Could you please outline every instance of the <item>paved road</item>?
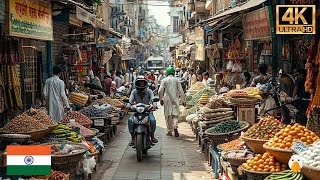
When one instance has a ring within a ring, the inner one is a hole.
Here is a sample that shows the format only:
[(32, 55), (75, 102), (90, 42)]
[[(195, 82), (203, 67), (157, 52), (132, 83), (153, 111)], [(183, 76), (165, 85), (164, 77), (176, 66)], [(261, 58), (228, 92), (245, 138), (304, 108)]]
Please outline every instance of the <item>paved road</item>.
[(213, 174), (208, 170), (209, 168), (206, 162), (204, 162), (203, 155), (199, 150), (198, 144), (188, 124), (183, 122), (179, 124), (180, 137), (178, 138), (166, 136), (166, 127), (163, 115), (163, 108), (159, 106), (159, 110), (155, 112), (157, 123), (156, 138), (160, 141), (149, 150), (147, 156), (141, 162), (137, 162), (135, 150), (128, 146), (130, 140), (130, 136), (127, 129), (127, 122), (122, 120), (122, 124), (117, 131), (120, 131), (113, 141), (109, 143), (106, 149), (105, 156), (103, 160), (111, 162), (111, 165), (100, 179), (107, 180), (124, 180), (131, 179), (129, 180), (141, 179), (160, 180), (158, 179), (167, 180), (206, 180), (213, 179)]

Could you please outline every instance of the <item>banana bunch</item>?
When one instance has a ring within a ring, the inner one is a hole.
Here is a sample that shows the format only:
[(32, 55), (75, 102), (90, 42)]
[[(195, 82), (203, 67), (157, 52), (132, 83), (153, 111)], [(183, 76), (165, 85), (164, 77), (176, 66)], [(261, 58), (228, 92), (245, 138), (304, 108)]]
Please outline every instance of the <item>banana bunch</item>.
[(304, 180), (305, 178), (303, 174), (301, 172), (297, 173), (294, 172), (290, 170), (285, 170), (285, 171), (274, 173), (269, 176), (269, 180)]
[(55, 136), (59, 138), (68, 140), (74, 142), (79, 142), (82, 138), (82, 136), (81, 136), (77, 133), (73, 131), (73, 129), (67, 126), (60, 124), (59, 124), (54, 131), (51, 132), (55, 135)]

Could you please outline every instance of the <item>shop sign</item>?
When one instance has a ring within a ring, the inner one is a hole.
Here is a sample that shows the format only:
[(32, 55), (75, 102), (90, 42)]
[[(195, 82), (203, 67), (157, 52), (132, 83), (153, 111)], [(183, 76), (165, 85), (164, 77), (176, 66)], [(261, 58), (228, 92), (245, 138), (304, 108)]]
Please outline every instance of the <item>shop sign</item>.
[(271, 35), (269, 20), (269, 16), (268, 9), (269, 8), (265, 7), (249, 13), (248, 13), (244, 15), (242, 20), (243, 28), (243, 38), (246, 40), (260, 39), (269, 38)]
[(205, 55), (204, 38), (204, 29), (201, 27), (196, 27), (195, 30), (195, 43), (197, 48), (196, 50), (195, 59), (199, 61), (204, 61), (205, 59)]
[(70, 14), (69, 19), (69, 23), (76, 26), (81, 27), (82, 27), (83, 23), (84, 22), (75, 17), (75, 15)]
[(52, 16), (51, 9), (51, 1), (29, 0), (10, 0), (10, 3), (8, 3), (8, 8), (9, 12), (7, 17), (9, 24), (8, 22), (7, 32), (9, 36), (15, 36), (19, 37), (35, 39), (44, 40), (53, 40)]
[(5, 0), (0, 0), (0, 23), (5, 24)]
[(176, 49), (176, 58), (177, 58), (183, 55), (183, 50), (179, 49)]

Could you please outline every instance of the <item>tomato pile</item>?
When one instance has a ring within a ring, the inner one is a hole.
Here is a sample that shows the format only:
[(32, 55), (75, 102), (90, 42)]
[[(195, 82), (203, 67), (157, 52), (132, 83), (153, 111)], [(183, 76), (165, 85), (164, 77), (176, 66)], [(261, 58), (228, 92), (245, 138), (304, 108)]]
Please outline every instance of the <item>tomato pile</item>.
[(291, 125), (287, 125), (284, 129), (280, 130), (280, 132), (276, 133), (274, 137), (270, 139), (267, 143), (267, 145), (274, 148), (289, 149), (292, 145), (292, 143), (298, 141), (296, 140), (300, 140), (306, 144), (308, 144), (308, 145), (319, 140), (319, 137), (313, 132), (305, 128), (307, 127), (300, 125), (297, 123), (292, 126)]
[(274, 136), (276, 132), (278, 132), (286, 126), (272, 116), (268, 116), (268, 117), (263, 118), (256, 124), (255, 124), (250, 128), (248, 130), (244, 135), (246, 137), (254, 139), (267, 140), (268, 140)]
[(247, 162), (242, 164), (242, 168), (246, 169), (247, 170), (261, 172), (278, 172), (283, 171), (287, 169), (287, 165), (286, 164), (282, 164), (279, 162), (275, 160), (274, 156), (271, 155), (266, 152), (263, 155), (259, 154), (255, 157), (251, 159), (247, 160)]

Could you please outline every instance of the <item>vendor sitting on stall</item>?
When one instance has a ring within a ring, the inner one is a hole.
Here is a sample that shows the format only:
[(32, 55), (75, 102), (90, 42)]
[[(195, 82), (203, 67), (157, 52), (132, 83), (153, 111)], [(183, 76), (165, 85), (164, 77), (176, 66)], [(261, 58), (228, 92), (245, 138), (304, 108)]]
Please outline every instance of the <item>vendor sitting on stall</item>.
[(271, 95), (270, 88), (267, 84), (258, 84), (257, 86), (259, 89), (261, 98), (262, 98), (260, 106), (258, 111), (258, 115), (262, 116), (267, 114), (272, 116), (276, 116), (277, 114), (277, 110), (273, 109), (276, 108), (276, 103), (274, 99)]

